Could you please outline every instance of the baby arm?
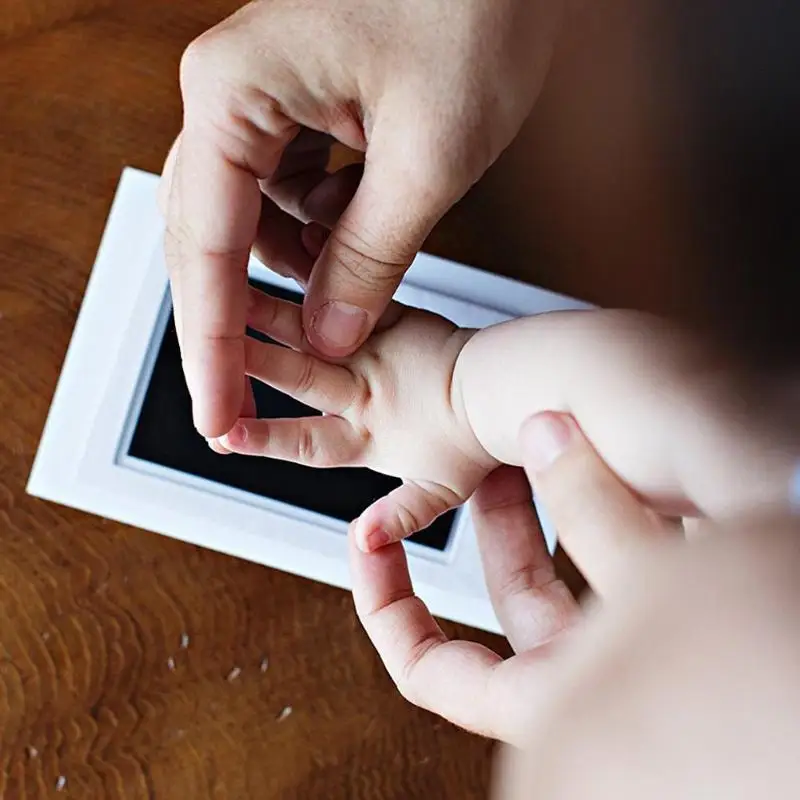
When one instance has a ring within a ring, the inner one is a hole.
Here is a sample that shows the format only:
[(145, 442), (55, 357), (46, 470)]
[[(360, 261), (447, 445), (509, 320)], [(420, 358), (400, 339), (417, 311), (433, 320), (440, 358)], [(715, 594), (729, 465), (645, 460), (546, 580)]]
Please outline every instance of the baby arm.
[(477, 332), (460, 352), (454, 373), (454, 405), (462, 410), (478, 440), (492, 457), (503, 463), (521, 464), (517, 435), (524, 419), (545, 410), (571, 413), (607, 464), (634, 490), (658, 510), (673, 515), (727, 516), (770, 503), (785, 503), (794, 461), (793, 454), (755, 434), (757, 427), (739, 413), (732, 399), (734, 391), (712, 354), (656, 318), (631, 312), (592, 311), (556, 313), (516, 320)]
[(523, 419), (546, 410), (571, 412), (606, 463), (635, 491), (662, 513), (724, 515), (784, 497), (793, 461), (788, 455), (754, 438), (747, 425), (720, 411), (720, 383), (713, 379), (714, 360), (652, 318), (625, 312), (564, 312), (516, 320), (476, 332), (461, 329), (437, 315), (393, 304), (370, 339), (353, 356), (331, 364), (306, 351), (300, 307), (253, 291), (249, 324), (286, 346), (247, 340), (246, 365), (248, 374), (321, 411), (325, 415), (296, 419), (243, 419), (215, 445), (240, 454), (268, 456), (318, 467), (365, 466), (403, 479), (403, 485), (368, 508), (356, 521), (356, 540), (370, 550), (424, 528), (440, 514), (467, 501), (484, 477), (501, 463), (520, 464), (517, 440)]

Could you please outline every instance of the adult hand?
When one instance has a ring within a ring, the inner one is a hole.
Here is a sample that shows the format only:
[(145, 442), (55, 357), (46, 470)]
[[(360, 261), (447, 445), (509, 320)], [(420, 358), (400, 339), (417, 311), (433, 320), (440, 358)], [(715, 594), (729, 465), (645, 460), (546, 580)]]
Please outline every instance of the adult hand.
[[(161, 200), (168, 219), (167, 252), (180, 342), (198, 430), (209, 438), (227, 433), (245, 403), (244, 350), (247, 260), (257, 239), (276, 262), (290, 264), (294, 256), (302, 257), (301, 241), (320, 233), (319, 226), (303, 233), (304, 224), (318, 221), (333, 228), (313, 271), (303, 318), (310, 344), (327, 356), (348, 355), (367, 337), (433, 225), (473, 184), (514, 137), (536, 97), (546, 71), (566, 0), (465, 0), (456, 4), (438, 0), (415, 0), (403, 3), (350, 0), (332, 5), (321, 0), (253, 2), (191, 44), (180, 65), (185, 124), (165, 166)], [(325, 170), (331, 138), (366, 153), (363, 174), (352, 166), (330, 176)], [(331, 197), (353, 197), (338, 220), (327, 218)]]
[(670, 800), (785, 798), (796, 797), (798, 781), (797, 741), (800, 734), (800, 688), (797, 680), (800, 646), (796, 609), (800, 603), (800, 528), (797, 517), (762, 508), (733, 520), (703, 522), (704, 534), (689, 546), (664, 547), (640, 560), (604, 602), (601, 612), (587, 616), (583, 630), (563, 649), (547, 686), (548, 704), (531, 723), (524, 749), (507, 748), (494, 797), (509, 800), (587, 798)]
[[(351, 537), (350, 553), (354, 600), (359, 618), (401, 693), (415, 704), (440, 715), (465, 729), (515, 744), (523, 744), (530, 724), (547, 702), (566, 633), (579, 616), (576, 601), (556, 575), (532, 506), (530, 484), (521, 470), (503, 466), (486, 479), (473, 498), (473, 515), (490, 598), (515, 655), (507, 660), (479, 644), (448, 640), (421, 600), (414, 595), (402, 544), (396, 544), (367, 555), (360, 551)], [(675, 525), (651, 512), (606, 468), (571, 417), (547, 413), (530, 419), (521, 432), (528, 475), (560, 534), (562, 544), (601, 597), (617, 580), (635, 551), (654, 540), (676, 536)]]

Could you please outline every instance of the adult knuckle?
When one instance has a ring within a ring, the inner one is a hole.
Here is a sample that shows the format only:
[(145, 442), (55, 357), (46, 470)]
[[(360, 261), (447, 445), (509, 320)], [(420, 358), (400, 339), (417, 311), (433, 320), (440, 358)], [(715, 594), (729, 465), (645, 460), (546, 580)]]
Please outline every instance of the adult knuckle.
[(432, 632), (415, 644), (402, 666), (396, 678), (395, 682), (399, 692), (407, 701), (419, 707), (428, 707), (428, 698), (423, 685), (419, 679), (419, 665), (423, 659), (439, 642), (438, 637)]
[(395, 682), (398, 691), (403, 698), (410, 703), (416, 706), (422, 706), (422, 699), (417, 685), (412, 676), (407, 675), (404, 669)]
[(533, 566), (529, 564), (525, 564), (509, 571), (504, 576), (498, 590), (500, 595), (504, 597), (513, 597), (527, 592), (534, 588), (537, 584), (536, 575), (536, 571)]
[(250, 42), (243, 38), (246, 33), (245, 29), (231, 28), (223, 23), (200, 35), (187, 46), (182, 55), (179, 66), (179, 83), (184, 104), (185, 117), (199, 116), (213, 124), (217, 118), (224, 118), (232, 112), (232, 105), (243, 89), (243, 77), (248, 75), (248, 55)]
[(179, 79), (182, 92), (184, 96), (192, 91), (195, 86), (201, 85), (207, 81), (216, 57), (216, 51), (219, 46), (217, 34), (211, 29), (193, 40), (186, 48), (181, 57), (179, 68)]
[(392, 289), (399, 283), (408, 268), (408, 261), (389, 252), (376, 251), (367, 241), (365, 237), (357, 235), (352, 231), (343, 235), (341, 232), (337, 238), (336, 259), (336, 268), (342, 277), (350, 283), (354, 283), (372, 291), (381, 292)]
[(416, 706), (423, 706), (423, 699), (418, 682), (415, 678), (415, 674), (412, 665), (405, 664), (403, 668), (395, 681), (398, 691), (404, 699)]

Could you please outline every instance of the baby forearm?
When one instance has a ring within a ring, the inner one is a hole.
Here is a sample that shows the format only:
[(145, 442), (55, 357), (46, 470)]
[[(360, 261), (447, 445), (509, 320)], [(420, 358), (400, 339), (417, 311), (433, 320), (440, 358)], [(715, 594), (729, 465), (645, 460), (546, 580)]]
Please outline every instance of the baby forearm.
[(556, 313), (516, 320), (477, 332), (462, 350), (454, 374), (454, 391), (477, 439), (490, 456), (504, 463), (521, 464), (518, 436), (523, 420), (544, 410), (571, 413), (604, 460), (631, 488), (670, 509), (690, 514), (693, 509), (712, 515), (735, 513), (761, 503), (780, 500), (792, 471), (792, 455), (757, 437), (729, 402), (732, 387), (718, 376), (719, 364), (711, 354), (658, 319), (628, 312), (594, 311)]
[(595, 360), (587, 348), (594, 348), (603, 312), (565, 312), (520, 319), (478, 331), (461, 351), (454, 374), (454, 385), (472, 429), (481, 444), (492, 457), (503, 463), (521, 464), (521, 457), (517, 440), (521, 424), (530, 415), (546, 410), (572, 413), (576, 381), (599, 391), (596, 379), (607, 380), (604, 375), (595, 375), (590, 366)]

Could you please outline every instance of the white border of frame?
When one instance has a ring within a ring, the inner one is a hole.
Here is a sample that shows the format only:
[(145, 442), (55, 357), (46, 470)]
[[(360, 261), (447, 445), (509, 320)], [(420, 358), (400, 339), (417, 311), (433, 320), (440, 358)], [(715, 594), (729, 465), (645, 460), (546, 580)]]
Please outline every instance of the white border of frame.
[[(28, 484), (29, 494), (337, 586), (349, 588), (344, 522), (127, 456), (128, 445), (170, 310), (166, 271), (161, 253), (162, 224), (156, 205), (157, 176), (130, 169), (124, 170), (72, 338)], [(483, 326), (513, 317), (560, 309), (588, 307), (584, 303), (442, 259), (420, 253), (396, 296), (403, 302), (440, 312), (462, 325)], [(416, 590), (436, 615), (495, 632), (500, 630), (486, 592), (475, 537), (467, 509), (459, 511), (448, 549), (442, 553), (421, 545), (406, 545)], [(252, 276), (296, 291), (296, 284), (273, 274), (255, 261), (249, 266)], [(551, 545), (554, 537), (545, 522)]]

